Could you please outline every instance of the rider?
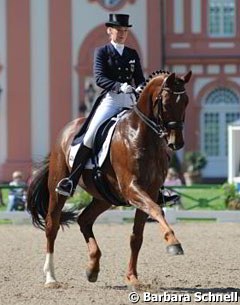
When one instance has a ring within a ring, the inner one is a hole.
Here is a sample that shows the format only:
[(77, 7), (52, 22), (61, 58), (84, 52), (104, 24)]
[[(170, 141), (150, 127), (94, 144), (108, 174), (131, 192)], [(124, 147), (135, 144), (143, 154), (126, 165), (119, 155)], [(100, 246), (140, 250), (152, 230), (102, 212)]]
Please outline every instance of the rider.
[(138, 54), (135, 50), (125, 46), (128, 35), (128, 31), (131, 26), (129, 23), (129, 15), (123, 14), (109, 14), (109, 21), (105, 23), (110, 40), (110, 43), (96, 49), (94, 56), (94, 75), (96, 84), (104, 90), (101, 99), (96, 100), (99, 104), (97, 109), (93, 115), (87, 130), (84, 136), (83, 143), (80, 147), (75, 158), (73, 166), (69, 177), (63, 179), (57, 184), (56, 192), (67, 197), (72, 196), (74, 192), (86, 163), (91, 155), (91, 151), (95, 134), (99, 126), (105, 121), (117, 113), (123, 108), (131, 108), (135, 101), (135, 88), (140, 87), (145, 81)]

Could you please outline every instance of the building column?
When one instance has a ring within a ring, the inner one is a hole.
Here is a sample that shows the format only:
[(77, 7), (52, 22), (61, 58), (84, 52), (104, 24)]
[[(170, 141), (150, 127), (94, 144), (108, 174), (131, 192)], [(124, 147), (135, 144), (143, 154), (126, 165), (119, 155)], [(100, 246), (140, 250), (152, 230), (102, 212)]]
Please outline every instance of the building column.
[(72, 119), (72, 104), (71, 85), (72, 69), (74, 68), (71, 64), (71, 44), (72, 46), (71, 37), (71, 0), (51, 0), (49, 3), (49, 25), (50, 29), (49, 36), (49, 48), (50, 54), (49, 58), (50, 70), (50, 74), (49, 78), (50, 82), (50, 113), (49, 117), (50, 137), (50, 145), (52, 146), (56, 141), (57, 136), (59, 132), (64, 126), (68, 122)]
[(151, 73), (156, 70), (163, 69), (164, 62), (163, 45), (163, 22), (162, 18), (164, 17), (163, 11), (164, 9), (164, 5), (163, 0), (152, 0), (147, 2), (147, 16), (148, 20), (147, 22), (148, 28), (147, 26), (148, 34), (148, 63), (147, 65), (148, 69), (147, 73)]
[(0, 168), (0, 179), (9, 180), (13, 171), (20, 170), (24, 172), (26, 179), (29, 174), (31, 169), (31, 138), (30, 105), (30, 9), (29, 0), (23, 0), (19, 1), (13, 0), (6, 1), (7, 21), (7, 82), (8, 86), (7, 95), (7, 158)]
[(6, 68), (7, 64), (6, 60), (7, 54), (7, 50), (6, 27), (6, 0), (0, 0), (0, 91), (1, 89), (0, 98), (0, 181), (3, 180), (1, 169), (1, 165), (5, 162), (7, 154), (7, 95), (6, 97), (7, 89), (7, 70)]
[(49, 135), (50, 131), (49, 126), (49, 10), (49, 0), (30, 0), (31, 14), (31, 86), (31, 126), (32, 158), (34, 162), (40, 162), (49, 152)]

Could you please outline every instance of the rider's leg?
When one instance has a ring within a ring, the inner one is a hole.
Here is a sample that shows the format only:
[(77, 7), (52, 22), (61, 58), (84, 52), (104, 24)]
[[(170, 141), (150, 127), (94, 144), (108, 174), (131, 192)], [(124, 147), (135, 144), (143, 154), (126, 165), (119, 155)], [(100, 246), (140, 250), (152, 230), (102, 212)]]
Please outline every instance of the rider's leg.
[(104, 99), (103, 102), (98, 106), (97, 110), (92, 119), (83, 140), (83, 144), (80, 147), (75, 158), (71, 172), (69, 177), (62, 179), (58, 184), (56, 188), (56, 192), (64, 196), (68, 197), (73, 195), (83, 170), (87, 162), (91, 155), (91, 149), (93, 145), (93, 140), (96, 132), (98, 128), (104, 121), (108, 119), (115, 114), (119, 112), (119, 107), (110, 103), (104, 103)]
[(73, 195), (81, 175), (86, 163), (90, 157), (91, 155), (91, 148), (88, 147), (82, 144), (79, 148), (75, 158), (74, 161), (72, 169), (70, 174), (69, 177), (62, 179), (58, 184), (56, 188), (56, 192), (64, 196), (68, 197)]

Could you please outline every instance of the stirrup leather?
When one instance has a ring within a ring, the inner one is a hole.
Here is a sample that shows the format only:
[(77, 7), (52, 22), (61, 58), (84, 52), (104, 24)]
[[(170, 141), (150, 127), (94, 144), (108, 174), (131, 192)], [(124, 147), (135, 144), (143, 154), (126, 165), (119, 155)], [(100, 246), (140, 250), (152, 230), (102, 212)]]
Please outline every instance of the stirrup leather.
[[(55, 190), (58, 194), (68, 197), (70, 197), (72, 193), (73, 189), (73, 181), (67, 177), (68, 178), (64, 178), (58, 182), (58, 183)], [(71, 185), (70, 191), (69, 192), (62, 190), (61, 185), (61, 184), (65, 182), (70, 183)]]

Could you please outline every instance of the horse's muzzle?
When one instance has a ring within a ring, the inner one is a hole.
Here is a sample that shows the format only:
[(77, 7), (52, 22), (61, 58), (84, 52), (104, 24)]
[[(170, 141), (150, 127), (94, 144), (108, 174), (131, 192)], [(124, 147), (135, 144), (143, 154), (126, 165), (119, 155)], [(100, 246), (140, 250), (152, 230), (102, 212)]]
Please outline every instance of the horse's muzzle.
[(168, 147), (175, 151), (180, 149), (184, 146), (184, 142), (180, 143), (170, 143), (169, 142)]

